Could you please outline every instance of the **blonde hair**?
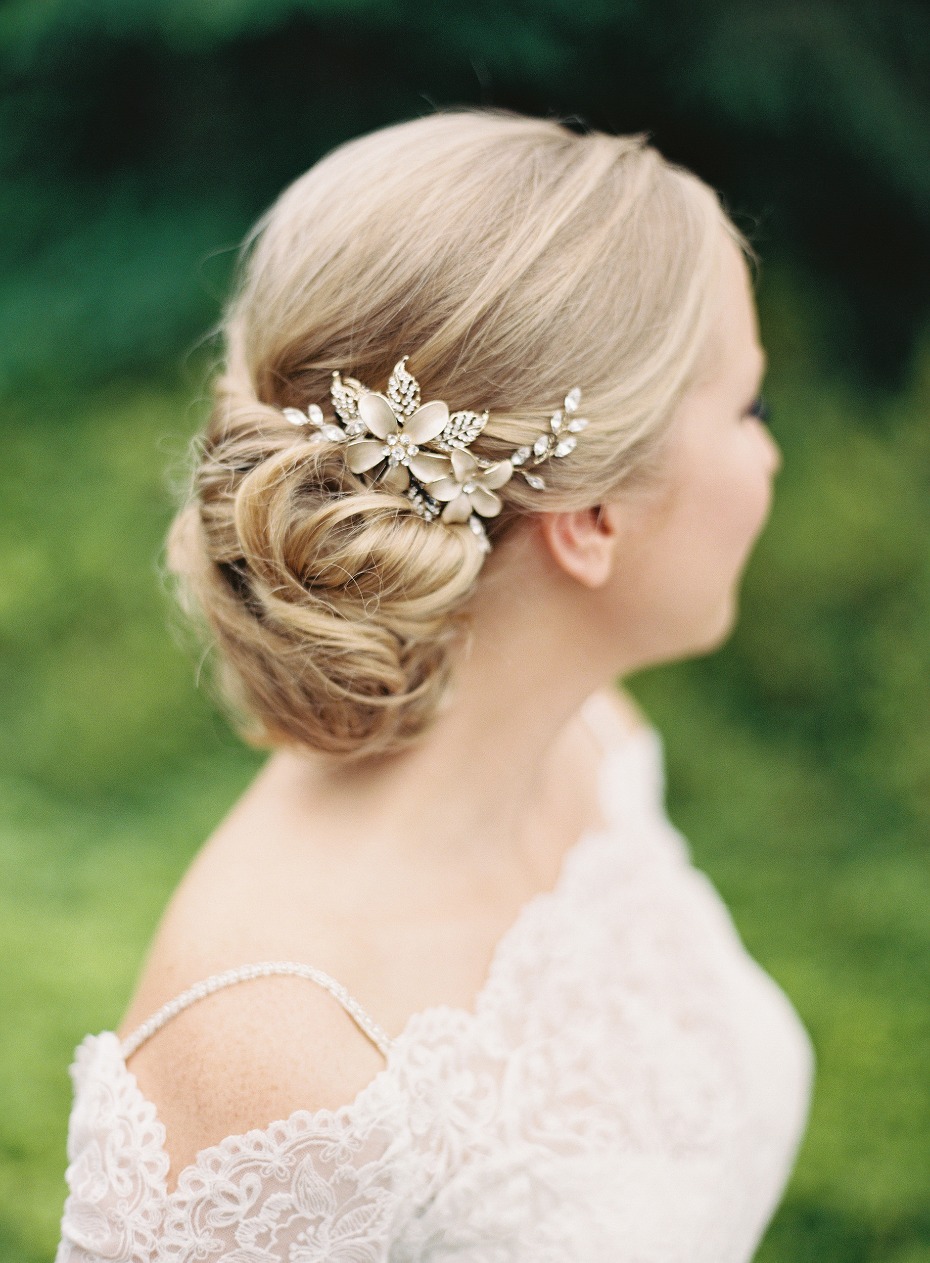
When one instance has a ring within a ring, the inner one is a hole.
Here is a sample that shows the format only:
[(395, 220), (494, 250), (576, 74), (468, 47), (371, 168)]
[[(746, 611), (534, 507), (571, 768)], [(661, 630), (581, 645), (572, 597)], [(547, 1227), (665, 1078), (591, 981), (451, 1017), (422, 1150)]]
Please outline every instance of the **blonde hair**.
[(485, 523), (494, 546), (527, 514), (586, 506), (655, 481), (674, 405), (705, 363), (716, 302), (722, 225), (749, 258), (755, 255), (709, 186), (663, 157), (642, 135), (579, 134), (562, 123), (494, 108), (460, 108), (393, 125), (340, 145), (286, 188), (245, 239), (237, 281), (220, 327), (226, 347), (209, 422), (195, 441), (190, 493), (170, 530), (168, 560), (187, 610), (201, 614), (219, 650), (221, 693), (242, 736), (253, 745), (295, 744), (351, 759), (399, 751), (421, 738), (446, 698), (484, 555), (468, 526), (421, 519), (404, 496), (373, 488), (346, 468), (339, 443), (310, 444), (280, 410), (319, 403), (328, 414), (331, 374), (337, 369), (380, 391), (403, 354), (427, 398), (491, 414), (472, 451), (495, 460), (538, 435), (570, 386), (579, 385), (588, 426), (569, 458), (547, 462), (544, 493), (515, 477), (500, 490), (504, 511)]

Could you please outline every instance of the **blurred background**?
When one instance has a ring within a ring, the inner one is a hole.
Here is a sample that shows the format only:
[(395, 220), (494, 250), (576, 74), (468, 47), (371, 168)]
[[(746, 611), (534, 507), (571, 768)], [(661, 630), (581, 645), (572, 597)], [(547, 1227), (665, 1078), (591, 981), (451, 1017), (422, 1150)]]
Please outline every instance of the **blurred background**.
[(746, 573), (738, 630), (716, 655), (643, 673), (630, 687), (666, 739), (669, 813), (720, 890), (749, 949), (789, 993), (814, 1038), (819, 1070), (810, 1125), (789, 1189), (759, 1252), (762, 1262), (930, 1261), (930, 360), (930, 9), (915, 0), (528, 0), (508, 7), (476, 0), (107, 0), (7, 0), (0, 9), (0, 398), (2, 402), (0, 633), (4, 669), (0, 734), (0, 1260), (49, 1260), (59, 1237), (72, 1050), (83, 1035), (118, 1025), (158, 913), (195, 851), (251, 778), (262, 757), (240, 746), (212, 705), (165, 589), (161, 548), (190, 437), (203, 418), (211, 332), (240, 237), (284, 185), (344, 138), (445, 105), (485, 102), (619, 132), (645, 130), (660, 149), (713, 183), (764, 259), (757, 287), (772, 427), (785, 455), (772, 517)]

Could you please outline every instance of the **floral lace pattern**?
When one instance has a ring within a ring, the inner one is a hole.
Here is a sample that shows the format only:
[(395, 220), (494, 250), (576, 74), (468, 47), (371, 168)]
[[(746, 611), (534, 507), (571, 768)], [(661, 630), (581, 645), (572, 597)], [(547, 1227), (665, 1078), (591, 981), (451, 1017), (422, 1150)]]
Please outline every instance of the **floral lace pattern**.
[(169, 1192), (164, 1129), (127, 1068), (117, 1035), (107, 1031), (83, 1039), (71, 1068), (75, 1092), (68, 1137), (67, 1199), (56, 1263), (225, 1260), (231, 1263), (366, 1263), (458, 1259), (476, 1263), (545, 1263), (557, 1260), (741, 1263), (750, 1258), (785, 1185), (806, 1120), (813, 1067), (811, 1042), (783, 993), (748, 955), (710, 880), (691, 865), (685, 842), (665, 816), (660, 738), (645, 728), (607, 751), (600, 774), (609, 829), (589, 833), (568, 853), (556, 890), (531, 900), (499, 945), (474, 1012), (440, 1006), (414, 1015), (390, 1049), (386, 1066), (351, 1103), (336, 1111), (305, 1111), (202, 1150)]

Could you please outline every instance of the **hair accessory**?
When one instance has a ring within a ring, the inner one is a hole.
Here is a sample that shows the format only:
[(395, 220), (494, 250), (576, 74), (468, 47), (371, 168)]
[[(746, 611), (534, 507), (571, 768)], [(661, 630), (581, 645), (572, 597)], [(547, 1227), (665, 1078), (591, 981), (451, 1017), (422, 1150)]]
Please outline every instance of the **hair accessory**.
[(496, 492), (518, 471), (535, 491), (546, 489), (543, 477), (528, 470), (551, 457), (562, 458), (576, 448), (576, 435), (588, 426), (588, 419), (576, 415), (582, 391), (574, 386), (564, 398), (563, 407), (552, 414), (548, 428), (532, 444), (519, 447), (506, 458), (492, 462), (467, 450), (483, 431), (490, 413), (462, 410), (451, 413), (443, 400), (421, 402), (420, 384), (406, 368), (406, 354), (393, 368), (385, 394), (370, 390), (354, 378), (334, 371), (330, 392), (332, 406), (340, 423), (327, 421), (319, 404), (310, 404), (305, 414), (294, 408), (283, 408), (284, 416), (295, 426), (307, 427), (310, 441), (346, 443), (346, 463), (354, 473), (370, 473), (374, 483), (388, 491), (406, 495), (417, 513), (425, 519), (467, 523), (486, 553), (491, 547), (481, 519), (498, 515), (504, 504)]

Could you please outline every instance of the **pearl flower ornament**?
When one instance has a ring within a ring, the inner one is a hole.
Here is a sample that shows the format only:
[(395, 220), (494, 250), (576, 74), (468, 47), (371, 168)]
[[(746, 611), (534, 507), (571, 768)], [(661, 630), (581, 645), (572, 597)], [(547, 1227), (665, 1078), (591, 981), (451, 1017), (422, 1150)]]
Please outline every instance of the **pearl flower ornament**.
[(492, 517), (499, 514), (503, 506), (501, 498), (495, 494), (495, 489), (504, 485), (513, 475), (514, 468), (509, 459), (496, 462), (483, 472), (474, 456), (466, 450), (453, 450), (450, 458), (451, 471), (428, 487), (429, 494), (436, 500), (446, 502), (440, 516), (446, 522), (467, 521), (473, 511), (485, 517)]
[(405, 492), (410, 484), (410, 471), (420, 481), (427, 484), (443, 475), (447, 461), (441, 456), (420, 452), (420, 445), (438, 437), (446, 427), (449, 419), (448, 407), (444, 401), (432, 401), (417, 407), (408, 418), (398, 417), (388, 398), (377, 392), (366, 391), (358, 398), (358, 415), (368, 429), (380, 442), (362, 438), (349, 443), (346, 452), (347, 465), (355, 474), (372, 470), (382, 486), (392, 491)]
[(370, 390), (355, 378), (334, 371), (330, 389), (331, 402), (338, 421), (327, 421), (318, 403), (311, 403), (304, 414), (293, 407), (282, 410), (293, 425), (305, 427), (311, 443), (344, 443), (345, 463), (354, 474), (371, 474), (371, 483), (390, 493), (406, 496), (415, 512), (429, 522), (437, 518), (450, 525), (464, 523), (474, 533), (483, 552), (491, 551), (482, 519), (498, 516), (504, 504), (497, 493), (518, 471), (533, 490), (545, 490), (545, 480), (528, 469), (552, 457), (563, 458), (575, 448), (577, 435), (589, 422), (575, 415), (582, 395), (577, 386), (566, 394), (563, 408), (552, 415), (549, 428), (530, 445), (517, 448), (508, 458), (492, 461), (466, 450), (479, 438), (488, 421), (489, 413), (461, 410), (451, 413), (444, 400), (421, 402), (419, 382), (406, 368), (406, 355), (394, 366), (385, 393)]

